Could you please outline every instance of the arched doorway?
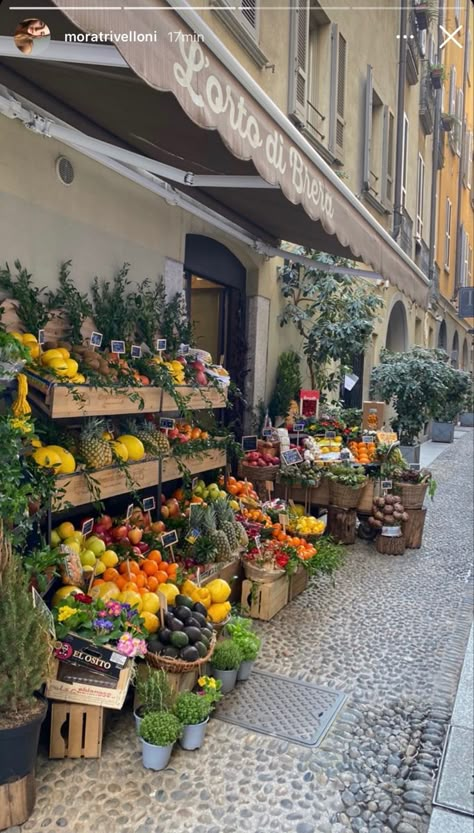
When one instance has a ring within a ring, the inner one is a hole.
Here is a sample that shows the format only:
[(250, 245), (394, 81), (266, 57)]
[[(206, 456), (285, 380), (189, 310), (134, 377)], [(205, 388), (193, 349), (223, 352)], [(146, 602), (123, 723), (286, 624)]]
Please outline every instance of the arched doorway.
[(438, 342), (437, 344), (438, 348), (443, 349), (447, 352), (447, 330), (445, 321), (443, 320), (440, 325), (438, 336)]
[(469, 351), (467, 339), (468, 338), (464, 338), (463, 344), (462, 355), (462, 369), (464, 370), (468, 370), (469, 368)]
[(451, 363), (453, 367), (458, 368), (459, 366), (459, 338), (456, 330), (453, 337), (452, 345), (451, 358)]
[(397, 301), (392, 308), (388, 323), (386, 341), (386, 348), (393, 352), (406, 352), (408, 344), (408, 336), (407, 319), (405, 307), (402, 301)]

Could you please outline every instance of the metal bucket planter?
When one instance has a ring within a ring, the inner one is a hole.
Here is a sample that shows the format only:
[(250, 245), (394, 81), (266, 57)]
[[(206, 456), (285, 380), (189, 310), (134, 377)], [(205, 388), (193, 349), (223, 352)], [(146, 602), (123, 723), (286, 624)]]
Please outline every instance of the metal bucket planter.
[(251, 674), (254, 664), (255, 660), (248, 660), (242, 662), (238, 670), (237, 677), (237, 681), (244, 681), (248, 680)]
[(184, 726), (183, 734), (179, 742), (182, 748), (186, 750), (191, 751), (198, 749), (202, 746), (204, 739), (207, 725), (209, 721), (208, 717), (204, 722), (197, 724), (189, 724)]
[(421, 448), (419, 444), (413, 446), (409, 446), (401, 445), (400, 450), (405, 460), (409, 464), (420, 464), (420, 452)]
[(220, 680), (222, 684), (221, 690), (222, 694), (226, 694), (233, 690), (236, 684), (237, 679), (238, 669), (228, 670), (222, 670), (214, 668), (211, 663), (211, 673), (214, 678)]
[(134, 716), (136, 728), (137, 735), (139, 735), (141, 722), (146, 713), (145, 708), (144, 706), (140, 706), (135, 710), (134, 711)]
[(143, 764), (145, 768), (157, 771), (166, 768), (169, 762), (174, 745), (174, 743), (167, 746), (157, 746), (147, 742), (142, 739), (142, 754)]
[(474, 427), (474, 413), (472, 412), (465, 412), (460, 415), (460, 425), (464, 427)]
[(454, 431), (455, 427), (453, 422), (442, 422), (432, 421), (431, 438), (433, 442), (446, 443), (452, 443), (454, 440)]

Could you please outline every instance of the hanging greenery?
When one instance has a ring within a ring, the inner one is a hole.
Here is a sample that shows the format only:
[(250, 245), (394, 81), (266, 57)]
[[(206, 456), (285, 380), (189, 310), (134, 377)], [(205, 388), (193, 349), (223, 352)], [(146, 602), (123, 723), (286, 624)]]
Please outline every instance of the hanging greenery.
[(54, 292), (49, 292), (48, 305), (50, 310), (59, 310), (61, 318), (67, 320), (67, 326), (65, 332), (65, 339), (69, 340), (72, 344), (77, 345), (82, 342), (82, 335), (81, 330), (85, 319), (93, 315), (92, 305), (86, 293), (80, 293), (70, 275), (71, 260), (61, 263), (59, 274), (59, 289)]

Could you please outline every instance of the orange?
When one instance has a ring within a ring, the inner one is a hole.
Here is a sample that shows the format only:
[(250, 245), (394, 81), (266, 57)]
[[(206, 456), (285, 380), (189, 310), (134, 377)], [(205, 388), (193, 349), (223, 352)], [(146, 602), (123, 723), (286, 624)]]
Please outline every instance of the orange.
[(123, 587), (122, 591), (125, 592), (130, 591), (137, 592), (138, 588), (138, 586), (136, 582), (132, 581), (127, 581)]
[(200, 438), (203, 440), (207, 440), (209, 437), (209, 435), (207, 431), (201, 431)]
[(119, 567), (119, 573), (123, 575), (128, 575), (132, 573), (136, 575), (140, 572), (140, 568), (136, 562), (129, 559), (122, 562)]
[(235, 477), (231, 476), (230, 476), (227, 481), (228, 485), (237, 485), (237, 481)]
[(119, 572), (113, 567), (108, 567), (104, 572), (103, 577), (104, 581), (112, 581), (116, 583), (120, 576)]
[(179, 501), (183, 501), (185, 498), (184, 489), (182, 488), (177, 488), (173, 493), (172, 497), (178, 500)]
[(115, 581), (116, 585), (122, 592), (124, 587), (127, 582), (127, 578), (125, 576), (119, 575), (119, 576)]
[(236, 495), (239, 493), (239, 489), (237, 485), (235, 484), (229, 484), (227, 487), (227, 489), (228, 493), (235, 496)]
[(94, 587), (105, 583), (105, 580), (100, 578), (96, 579), (95, 579), (92, 585), (92, 587)]
[(148, 589), (148, 590), (152, 592), (156, 591), (160, 583), (156, 575), (152, 575), (148, 577), (147, 585)]
[(139, 573), (139, 574), (135, 576), (134, 581), (138, 588), (144, 588), (147, 582), (146, 575), (142, 573)]
[(168, 578), (168, 573), (163, 570), (161, 570), (157, 572), (156, 577), (159, 583), (159, 584), (166, 583), (166, 582)]
[(154, 561), (149, 559), (145, 559), (141, 566), (142, 571), (148, 576), (155, 575), (158, 571), (158, 564)]
[(162, 556), (160, 552), (157, 550), (153, 550), (148, 553), (147, 560), (152, 561), (153, 561), (158, 564), (160, 564), (162, 560)]
[(192, 429), (191, 434), (191, 439), (197, 439), (201, 437), (201, 429), (200, 429), (196, 427)]

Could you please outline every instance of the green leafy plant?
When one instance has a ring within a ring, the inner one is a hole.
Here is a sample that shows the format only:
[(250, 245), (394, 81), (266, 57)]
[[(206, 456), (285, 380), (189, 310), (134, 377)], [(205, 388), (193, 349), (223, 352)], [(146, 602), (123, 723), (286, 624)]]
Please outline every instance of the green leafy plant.
[(14, 421), (7, 415), (0, 415), (0, 479), (1, 483), (0, 496), (0, 522), (4, 523), (6, 528), (14, 530), (15, 541), (22, 541), (31, 526), (29, 515), (29, 502), (32, 495), (32, 487), (25, 470), (25, 460), (23, 442), (23, 436), (20, 430), (14, 426)]
[(59, 568), (63, 562), (64, 556), (61, 552), (59, 547), (52, 548), (43, 542), (43, 545), (32, 550), (24, 554), (22, 560), (22, 564), (28, 583), (34, 585), (40, 593), (44, 593), (52, 579), (60, 575)]
[(160, 324), (160, 336), (167, 339), (167, 352), (175, 356), (181, 343), (188, 344), (193, 344), (193, 338), (192, 325), (188, 317), (184, 293), (176, 293), (176, 294), (164, 307)]
[(13, 336), (0, 329), (0, 363), (8, 363), (15, 364), (24, 363), (31, 360), (31, 354), (27, 347), (22, 344)]
[(284, 417), (288, 414), (291, 401), (298, 399), (302, 386), (300, 368), (300, 355), (293, 350), (289, 350), (281, 354), (279, 358), (278, 363), (275, 387), (268, 408), (269, 414), (273, 421), (279, 416)]
[(144, 342), (154, 353), (156, 345), (156, 339), (160, 334), (166, 306), (166, 293), (163, 279), (159, 278), (153, 285), (149, 278), (138, 284), (136, 291), (129, 294), (128, 299), (129, 304), (133, 311), (132, 315), (135, 322), (135, 336), (138, 344)]
[(27, 331), (37, 335), (38, 330), (45, 327), (50, 317), (50, 313), (44, 301), (45, 288), (34, 287), (31, 274), (24, 268), (19, 260), (15, 260), (14, 264), (16, 271), (16, 275), (12, 274), (8, 262), (0, 271), (0, 289), (4, 290), (13, 302), (19, 319)]
[(218, 643), (212, 656), (211, 663), (214, 668), (222, 671), (238, 669), (242, 661), (242, 654), (238, 645), (231, 639), (227, 639)]
[(365, 470), (362, 466), (354, 466), (341, 464), (328, 467), (324, 474), (325, 477), (330, 480), (352, 488), (358, 488), (367, 480)]
[(202, 723), (208, 719), (213, 707), (213, 701), (205, 694), (190, 692), (183, 692), (178, 695), (173, 711), (176, 716), (182, 725), (194, 725)]
[(151, 712), (146, 714), (141, 722), (139, 733), (141, 738), (146, 742), (156, 746), (161, 746), (165, 747), (174, 744), (182, 734), (183, 727), (177, 717), (172, 712)]
[(233, 617), (226, 627), (226, 631), (234, 642), (238, 645), (242, 656), (242, 661), (255, 661), (260, 650), (261, 644), (261, 638), (252, 631), (253, 625), (252, 620), (242, 617)]
[(472, 391), (470, 375), (466, 372), (455, 368), (450, 365), (448, 361), (445, 361), (443, 366), (444, 386), (445, 390), (437, 399), (432, 410), (432, 418), (437, 421), (442, 422), (453, 422), (462, 410), (464, 405), (466, 395)]
[(95, 277), (91, 289), (93, 308), (93, 315), (96, 327), (103, 335), (103, 344), (108, 346), (111, 340), (129, 340), (135, 329), (135, 318), (128, 298), (131, 282), (127, 277), (131, 264), (125, 263), (110, 282)]
[(317, 552), (314, 557), (303, 564), (309, 571), (310, 575), (320, 574), (331, 575), (342, 566), (346, 553), (346, 549), (343, 545), (335, 543), (330, 537), (323, 537), (315, 544)]
[(175, 696), (169, 682), (169, 678), (166, 672), (148, 667), (146, 676), (137, 680), (136, 685), (137, 698), (140, 704), (140, 710), (145, 713), (167, 711), (173, 707)]
[(82, 334), (81, 329), (84, 322), (87, 317), (92, 317), (93, 313), (92, 305), (87, 294), (80, 293), (76, 286), (74, 281), (70, 276), (70, 271), (71, 261), (69, 260), (61, 264), (59, 275), (59, 289), (54, 292), (49, 292), (48, 304), (50, 309), (59, 310), (61, 318), (66, 318), (68, 325), (65, 334), (65, 338), (69, 340), (73, 344), (81, 344), (82, 340)]

